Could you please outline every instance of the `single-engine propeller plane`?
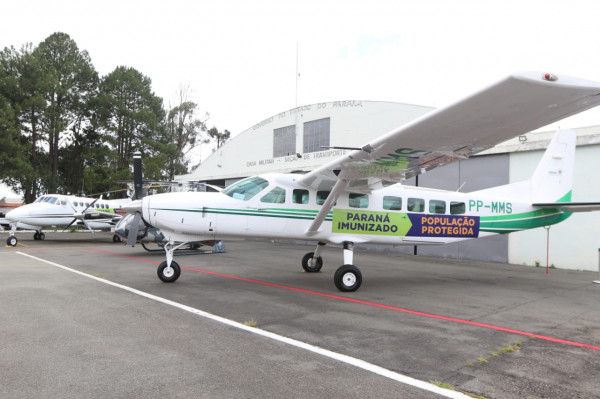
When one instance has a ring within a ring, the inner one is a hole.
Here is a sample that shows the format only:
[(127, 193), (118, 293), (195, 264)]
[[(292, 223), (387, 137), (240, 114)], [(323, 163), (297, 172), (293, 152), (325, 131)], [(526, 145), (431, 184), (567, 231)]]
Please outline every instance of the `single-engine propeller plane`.
[(129, 232), (127, 243), (134, 246), (140, 219), (161, 230), (168, 242), (164, 247), (166, 259), (158, 268), (158, 277), (165, 282), (175, 282), (182, 270), (173, 259), (173, 251), (189, 242), (213, 242), (218, 239), (234, 240), (254, 237), (317, 241), (316, 251), (307, 253), (301, 262), (305, 272), (318, 272), (323, 265), (322, 248), (328, 243), (343, 244), (343, 263), (334, 274), (334, 282), (339, 291), (356, 291), (362, 284), (362, 273), (353, 263), (353, 248), (356, 243), (368, 243), (398, 245), (439, 245), (555, 224), (565, 220), (574, 212), (600, 210), (600, 203), (571, 203), (575, 148), (575, 132), (558, 131), (545, 153), (531, 180), (469, 193), (453, 192), (400, 185), (404, 180), (460, 159), (464, 159), (509, 139), (594, 107), (600, 104), (600, 84), (567, 76), (535, 72), (513, 74), (457, 102), (433, 111), (386, 134), (307, 174), (268, 174), (249, 177), (230, 186), (221, 192), (158, 194), (124, 205), (123, 210), (135, 216)]

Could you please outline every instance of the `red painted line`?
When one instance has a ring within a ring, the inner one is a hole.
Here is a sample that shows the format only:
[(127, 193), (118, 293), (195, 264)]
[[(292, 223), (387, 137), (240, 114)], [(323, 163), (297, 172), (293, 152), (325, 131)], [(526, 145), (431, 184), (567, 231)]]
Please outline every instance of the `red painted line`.
[[(506, 332), (564, 344), (591, 349), (600, 351), (600, 347), (583, 343), (556, 338), (503, 327), (461, 319), (433, 314), (372, 302), (313, 291), (251, 279), (220, 273), (181, 266), (179, 266), (183, 269), (216, 276), (222, 277), (278, 288), (334, 299), (395, 311), (425, 317), (448, 321)], [(101, 250), (90, 248), (86, 250), (94, 251), (127, 258), (150, 263), (159, 264), (162, 262), (153, 261)]]

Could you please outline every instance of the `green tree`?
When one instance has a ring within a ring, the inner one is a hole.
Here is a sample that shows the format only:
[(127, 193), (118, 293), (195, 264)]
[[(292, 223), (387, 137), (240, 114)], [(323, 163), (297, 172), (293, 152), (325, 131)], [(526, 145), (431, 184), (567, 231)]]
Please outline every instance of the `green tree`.
[(215, 141), (216, 143), (216, 148), (213, 148), (213, 152), (215, 151), (226, 143), (230, 138), (231, 134), (228, 130), (224, 130), (223, 132), (219, 132), (217, 128), (213, 126), (209, 131), (208, 129), (208, 135), (210, 139)]
[(132, 163), (133, 153), (139, 149), (144, 155), (144, 170), (146, 178), (159, 179), (165, 175), (168, 155), (172, 151), (168, 144), (163, 123), (165, 115), (161, 98), (152, 93), (150, 78), (133, 68), (121, 66), (103, 78), (100, 84), (100, 94), (98, 100), (98, 125), (105, 133), (114, 151), (113, 158), (109, 161), (115, 171), (114, 179), (128, 179), (132, 177), (129, 168)]
[(59, 187), (58, 175), (60, 146), (68, 145), (80, 125), (89, 123), (89, 102), (96, 94), (98, 83), (98, 75), (93, 66), (89, 55), (86, 50), (80, 51), (75, 41), (70, 38), (68, 34), (58, 32), (51, 35), (38, 46), (32, 53), (38, 61), (43, 75), (38, 81), (46, 103), (41, 119), (48, 145), (49, 169), (50, 175), (46, 185), (49, 192), (56, 192), (59, 188), (63, 191), (68, 191), (68, 187)]
[(199, 110), (198, 105), (190, 100), (191, 94), (191, 90), (189, 86), (180, 86), (175, 97), (175, 105), (169, 111), (167, 115), (166, 125), (168, 141), (176, 147), (172, 149), (176, 152), (170, 154), (168, 175), (169, 180), (173, 180), (175, 175), (188, 173), (190, 161), (188, 157), (189, 152), (202, 144), (206, 144), (210, 140), (202, 138), (202, 133), (206, 131), (206, 126), (205, 122), (209, 116), (206, 112), (203, 120), (198, 117)]
[(32, 202), (36, 197), (41, 187), (44, 176), (48, 174), (45, 165), (47, 161), (41, 144), (40, 117), (45, 109), (45, 100), (41, 94), (39, 85), (41, 73), (37, 60), (33, 54), (33, 48), (32, 44), (27, 44), (18, 51), (12, 47), (4, 49), (0, 54), (0, 105), (1, 109), (0, 146), (1, 150), (0, 156), (3, 160), (0, 169), (0, 180), (12, 187), (15, 191), (22, 192), (26, 203)]

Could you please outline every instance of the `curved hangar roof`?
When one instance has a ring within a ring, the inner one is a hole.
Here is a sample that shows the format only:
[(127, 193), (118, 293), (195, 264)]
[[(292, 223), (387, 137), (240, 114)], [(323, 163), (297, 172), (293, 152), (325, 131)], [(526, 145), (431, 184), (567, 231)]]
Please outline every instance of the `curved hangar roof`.
[(295, 170), (310, 171), (346, 153), (346, 150), (326, 149), (320, 147), (329, 146), (358, 147), (432, 110), (431, 107), (389, 102), (367, 101), (336, 101), (302, 106), (279, 113), (256, 124), (235, 137), (208, 157), (193, 173), (175, 177), (180, 181), (199, 181), (236, 178), (270, 172), (288, 173)]

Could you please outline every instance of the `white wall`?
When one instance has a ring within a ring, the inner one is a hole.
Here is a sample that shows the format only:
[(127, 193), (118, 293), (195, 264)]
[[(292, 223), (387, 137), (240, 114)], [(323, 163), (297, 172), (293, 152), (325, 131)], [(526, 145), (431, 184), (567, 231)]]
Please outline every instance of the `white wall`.
[[(557, 268), (598, 271), (600, 240), (600, 212), (574, 213), (570, 218), (559, 224), (552, 226), (550, 230), (549, 263), (554, 264)], [(572, 202), (600, 202), (600, 180), (597, 175), (600, 170), (600, 145), (576, 147), (575, 172)], [(538, 258), (542, 266), (546, 266), (546, 246), (547, 238), (545, 229), (541, 228), (509, 234), (509, 263), (518, 264), (535, 265), (534, 259)], [(511, 183), (529, 179), (533, 173), (544, 151), (510, 153), (509, 178)]]

